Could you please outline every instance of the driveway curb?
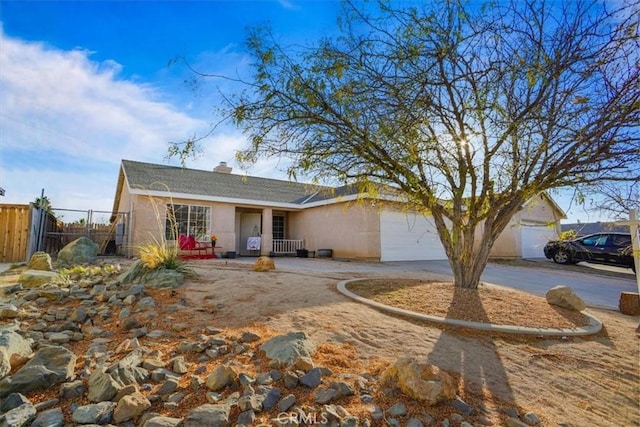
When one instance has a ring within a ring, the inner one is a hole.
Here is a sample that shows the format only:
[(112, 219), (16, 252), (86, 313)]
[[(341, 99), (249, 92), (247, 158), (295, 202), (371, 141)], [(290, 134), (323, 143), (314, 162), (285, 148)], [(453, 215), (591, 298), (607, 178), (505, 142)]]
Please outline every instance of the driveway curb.
[(580, 312), (589, 319), (589, 325), (582, 327), (568, 329), (546, 328), (537, 328), (508, 325), (500, 325), (451, 319), (434, 316), (426, 315), (386, 305), (360, 296), (348, 290), (346, 286), (352, 282), (370, 279), (350, 279), (342, 281), (337, 284), (337, 290), (344, 295), (359, 302), (379, 309), (388, 312), (420, 320), (436, 323), (479, 330), (512, 334), (524, 335), (547, 336), (583, 336), (595, 334), (602, 330), (602, 325), (601, 321), (591, 314), (585, 311)]

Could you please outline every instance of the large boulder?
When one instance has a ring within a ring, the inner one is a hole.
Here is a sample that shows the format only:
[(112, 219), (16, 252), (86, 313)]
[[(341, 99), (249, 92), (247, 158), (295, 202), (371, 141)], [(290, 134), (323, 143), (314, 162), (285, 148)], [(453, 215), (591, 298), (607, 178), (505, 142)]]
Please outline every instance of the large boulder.
[(549, 290), (546, 294), (546, 299), (549, 304), (554, 305), (576, 311), (583, 311), (586, 307), (586, 305), (582, 299), (578, 296), (575, 293), (571, 287), (560, 285)]
[(453, 379), (448, 373), (433, 365), (424, 362), (420, 362), (410, 357), (400, 357), (383, 375), (383, 382), (400, 389), (406, 395), (416, 400), (424, 402), (429, 405), (435, 405), (442, 402), (454, 399), (456, 395), (456, 385)]
[(58, 273), (53, 271), (33, 270), (25, 270), (19, 275), (18, 282), (25, 288), (36, 288), (55, 281), (61, 277)]
[(32, 351), (31, 347), (32, 341), (31, 339), (26, 339), (16, 332), (18, 327), (14, 325), (0, 329), (0, 379), (4, 378), (11, 370), (12, 365), (15, 366), (24, 363), (32, 355)]
[(37, 390), (44, 390), (61, 383), (68, 381), (72, 378), (77, 358), (74, 353), (63, 347), (59, 346), (52, 346), (39, 349), (31, 360), (30, 360), (20, 369), (15, 374), (6, 377), (0, 381), (0, 400), (12, 393), (21, 393), (25, 394)]
[(259, 272), (263, 272), (273, 270), (275, 270), (275, 265), (274, 260), (266, 256), (260, 256), (256, 261), (254, 265), (253, 270)]
[(117, 276), (116, 282), (120, 284), (127, 284), (135, 282), (138, 282), (143, 273), (146, 271), (144, 267), (144, 262), (141, 260), (136, 260), (129, 268)]
[(274, 337), (263, 343), (259, 348), (266, 353), (267, 358), (277, 361), (285, 365), (294, 363), (295, 360), (301, 357), (310, 357), (316, 349), (316, 345), (305, 332), (291, 332), (287, 334)]
[(117, 282), (121, 284), (138, 283), (143, 284), (146, 288), (159, 289), (175, 288), (181, 286), (184, 282), (184, 274), (178, 271), (164, 268), (151, 270), (146, 269), (142, 260), (137, 260), (124, 272), (117, 277)]
[(99, 245), (85, 237), (81, 237), (68, 244), (59, 251), (57, 261), (60, 266), (69, 266), (94, 262), (96, 258), (99, 250)]
[(184, 274), (178, 271), (169, 269), (159, 269), (146, 272), (140, 279), (140, 281), (145, 287), (153, 289), (159, 289), (176, 288), (180, 286), (184, 283)]
[(52, 261), (50, 255), (45, 252), (40, 251), (36, 252), (32, 255), (28, 264), (28, 269), (34, 270), (51, 271), (53, 270)]

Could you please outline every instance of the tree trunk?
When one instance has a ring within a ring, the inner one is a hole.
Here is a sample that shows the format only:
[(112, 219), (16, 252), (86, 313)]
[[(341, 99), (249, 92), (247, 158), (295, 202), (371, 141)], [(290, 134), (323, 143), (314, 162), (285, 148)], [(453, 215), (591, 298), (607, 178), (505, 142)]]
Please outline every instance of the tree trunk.
[(480, 279), (488, 261), (489, 254), (492, 246), (481, 240), (479, 245), (474, 248), (466, 248), (466, 254), (460, 254), (449, 259), (454, 277), (454, 282), (455, 286), (468, 289), (477, 289), (480, 283)]
[[(437, 209), (432, 209), (432, 215), (442, 243), (444, 247), (453, 273), (455, 286), (468, 289), (477, 289), (480, 283), (481, 276), (487, 264), (491, 250), (495, 241), (508, 224), (514, 213), (518, 211), (523, 201), (521, 197), (510, 199), (506, 206), (497, 204), (491, 208), (492, 212), (482, 221), (463, 215), (462, 210), (458, 215), (451, 219), (453, 223), (449, 229), (446, 224), (442, 212)], [(479, 226), (482, 232), (476, 245), (476, 230)]]
[(440, 239), (445, 249), (454, 278), (454, 286), (469, 289), (477, 289), (480, 282), (480, 277), (486, 265), (491, 247), (491, 245), (484, 241), (485, 235), (479, 245), (475, 245), (475, 226), (468, 224), (464, 224), (460, 221), (458, 227), (452, 226), (450, 230), (446, 226), (443, 216), (437, 212), (433, 212), (433, 216), (436, 227), (438, 230)]
[(480, 262), (476, 259), (470, 258), (465, 259), (455, 260), (450, 260), (450, 265), (451, 265), (454, 277), (454, 282), (455, 286), (468, 289), (476, 289), (479, 285), (481, 276), (487, 263), (485, 262)]

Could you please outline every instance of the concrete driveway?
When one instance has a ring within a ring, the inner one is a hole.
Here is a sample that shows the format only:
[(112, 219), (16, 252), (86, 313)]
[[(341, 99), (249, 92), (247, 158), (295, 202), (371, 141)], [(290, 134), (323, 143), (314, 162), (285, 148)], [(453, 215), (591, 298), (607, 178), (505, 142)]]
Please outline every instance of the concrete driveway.
[[(571, 287), (588, 305), (609, 308), (618, 309), (619, 300), (621, 292), (638, 292), (634, 274), (604, 272), (587, 267), (571, 266), (556, 266), (550, 261), (529, 262), (525, 261), (514, 265), (495, 263), (488, 264), (482, 276), (483, 281), (490, 283), (506, 286), (542, 296), (551, 288), (558, 285), (566, 285)], [(424, 261), (424, 270), (445, 274), (452, 274), (447, 261)]]
[[(517, 289), (542, 296), (551, 288), (558, 285), (569, 285), (588, 305), (618, 310), (620, 292), (638, 292), (634, 275), (622, 269), (618, 272), (603, 271), (579, 266), (560, 266), (546, 260), (536, 260), (534, 261), (519, 261), (511, 263), (489, 263), (482, 276), (482, 281)], [(372, 262), (344, 261), (325, 259), (283, 258), (275, 258), (276, 266), (283, 269), (302, 270), (327, 273), (334, 272), (373, 273), (419, 271), (435, 273), (451, 277), (451, 271), (448, 261), (417, 261), (376, 263)], [(241, 258), (236, 261), (253, 262), (256, 258)]]

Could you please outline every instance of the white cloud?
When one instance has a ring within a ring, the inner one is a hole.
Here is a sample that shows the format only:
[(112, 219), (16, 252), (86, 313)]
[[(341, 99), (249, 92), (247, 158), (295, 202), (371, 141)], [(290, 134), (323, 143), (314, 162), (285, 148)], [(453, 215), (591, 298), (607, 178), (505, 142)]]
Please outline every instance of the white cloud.
[(44, 146), (71, 151), (88, 159), (95, 158), (104, 159), (105, 152), (139, 153), (147, 157), (152, 150), (166, 149), (166, 140), (183, 136), (186, 131), (204, 126), (200, 122), (180, 113), (158, 100), (160, 95), (155, 93), (152, 87), (118, 79), (119, 65), (112, 61), (98, 63), (90, 61), (90, 52), (77, 50), (66, 52), (45, 47), (41, 44), (23, 42), (3, 36), (0, 56), (3, 122), (14, 128), (19, 127), (21, 132), (11, 138), (4, 138), (5, 147), (38, 148)]
[[(0, 25), (0, 184), (6, 191), (6, 196), (0, 199), (1, 203), (30, 203), (44, 190), (55, 208), (107, 210), (112, 208), (120, 159), (165, 163), (169, 141), (180, 141), (193, 136), (205, 135), (210, 130), (210, 122), (192, 117), (163, 100), (175, 98), (175, 93), (163, 93), (157, 88), (170, 86), (165, 80), (154, 85), (139, 83), (121, 78), (122, 65), (112, 60), (98, 62), (91, 60), (92, 52), (85, 50), (64, 51), (40, 43), (24, 41), (5, 35)], [(238, 173), (286, 179), (281, 162), (277, 159), (261, 160), (247, 172), (239, 169), (234, 154), (246, 144), (244, 136), (230, 125), (225, 125), (201, 143), (202, 154), (187, 161), (187, 167), (210, 170), (224, 160)], [(247, 71), (248, 59), (231, 45), (219, 52), (203, 54), (196, 63), (214, 65), (218, 74), (230, 76)], [(193, 98), (189, 114), (209, 110), (220, 102), (218, 90), (234, 91), (234, 83), (223, 79), (207, 79)]]
[[(122, 67), (114, 61), (95, 62), (91, 60), (91, 53), (85, 50), (62, 51), (39, 43), (27, 42), (6, 36), (0, 27), (0, 177), (0, 185), (8, 193), (1, 201), (5, 203), (26, 203), (35, 199), (44, 187), (49, 194), (56, 193), (56, 198), (50, 197), (55, 205), (77, 206), (82, 200), (88, 204), (84, 208), (100, 209), (111, 208), (117, 175), (117, 166), (122, 158), (163, 163), (167, 153), (168, 141), (179, 140), (196, 133), (201, 133), (209, 126), (205, 121), (191, 117), (162, 100), (169, 95), (161, 93), (149, 84), (142, 84), (118, 78)], [(95, 182), (108, 182), (107, 188), (96, 187)], [(88, 205), (99, 201), (100, 206)]]

